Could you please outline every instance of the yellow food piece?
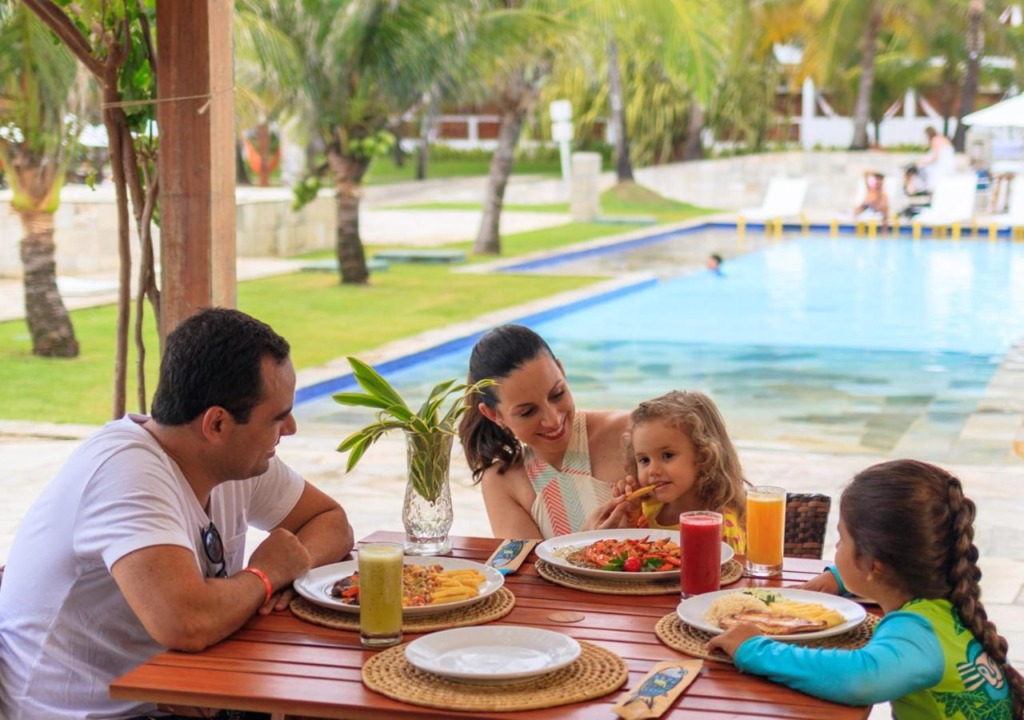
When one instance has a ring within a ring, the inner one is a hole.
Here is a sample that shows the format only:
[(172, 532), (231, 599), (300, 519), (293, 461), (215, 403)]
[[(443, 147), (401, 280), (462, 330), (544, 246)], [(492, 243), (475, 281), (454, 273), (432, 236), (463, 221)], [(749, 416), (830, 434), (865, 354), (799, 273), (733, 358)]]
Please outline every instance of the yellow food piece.
[(791, 600), (776, 600), (767, 607), (772, 613), (805, 619), (816, 622), (825, 622), (828, 628), (833, 627), (845, 622), (846, 618), (842, 614), (835, 610), (816, 603), (799, 602)]

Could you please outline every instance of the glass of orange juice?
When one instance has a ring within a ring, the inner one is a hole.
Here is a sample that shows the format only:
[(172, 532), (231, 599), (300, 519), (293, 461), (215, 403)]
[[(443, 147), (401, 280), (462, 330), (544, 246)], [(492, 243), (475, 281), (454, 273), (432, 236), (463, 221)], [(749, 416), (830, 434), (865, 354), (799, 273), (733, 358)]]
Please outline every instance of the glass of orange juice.
[(360, 544), (358, 551), (359, 593), (359, 614), (361, 641), (364, 647), (381, 648), (396, 645), (401, 642), (404, 555), (401, 543), (383, 542), (369, 542)]
[(746, 575), (754, 577), (769, 577), (781, 575), (783, 562), (786, 491), (782, 488), (771, 486), (757, 486), (748, 490), (746, 506), (747, 538)]
[(1023, 421), (1016, 433), (1013, 444), (1013, 449), (1016, 455), (1021, 458), (1024, 458), (1024, 423)]

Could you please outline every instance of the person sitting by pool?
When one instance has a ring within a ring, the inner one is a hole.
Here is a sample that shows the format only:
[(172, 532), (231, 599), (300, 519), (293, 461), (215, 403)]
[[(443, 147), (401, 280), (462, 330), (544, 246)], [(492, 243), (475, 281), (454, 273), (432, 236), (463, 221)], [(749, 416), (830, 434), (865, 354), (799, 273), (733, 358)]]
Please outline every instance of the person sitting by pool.
[(913, 460), (896, 460), (873, 465), (857, 475), (841, 496), (836, 566), (802, 586), (807, 589), (836, 594), (846, 591), (877, 600), (884, 614), (867, 645), (855, 650), (801, 647), (763, 637), (757, 627), (741, 623), (710, 640), (708, 650), (721, 649), (733, 657), (738, 668), (827, 700), (856, 706), (891, 701), (894, 719), (945, 718), (1009, 720), (1024, 717), (1024, 678), (1007, 662), (1008, 648), (980, 602), (978, 551), (974, 543), (975, 504), (964, 495), (960, 480), (936, 466)]
[(853, 215), (855, 220), (872, 219), (881, 219), (883, 231), (887, 228), (889, 212), (889, 199), (884, 189), (884, 174), (876, 172), (867, 172), (864, 174), (865, 192), (862, 202), (853, 209)]
[(494, 536), (506, 538), (548, 538), (590, 529), (625, 526), (639, 506), (623, 498), (624, 454), (622, 439), (629, 418), (626, 411), (577, 411), (562, 366), (544, 340), (528, 327), (504, 324), (483, 335), (473, 348), (469, 363), (468, 383), (491, 379), (499, 382), (467, 399), (468, 409), (460, 424), (459, 434), (474, 480), (479, 482)]
[(627, 487), (635, 477), (641, 488), (651, 486), (656, 489), (642, 503), (638, 527), (679, 530), (679, 515), (685, 511), (710, 510), (723, 514), (723, 538), (739, 555), (746, 552), (745, 521), (746, 484), (738, 455), (728, 435), (724, 421), (714, 402), (705, 393), (672, 391), (664, 395), (640, 403), (630, 416), (630, 424), (626, 434)]

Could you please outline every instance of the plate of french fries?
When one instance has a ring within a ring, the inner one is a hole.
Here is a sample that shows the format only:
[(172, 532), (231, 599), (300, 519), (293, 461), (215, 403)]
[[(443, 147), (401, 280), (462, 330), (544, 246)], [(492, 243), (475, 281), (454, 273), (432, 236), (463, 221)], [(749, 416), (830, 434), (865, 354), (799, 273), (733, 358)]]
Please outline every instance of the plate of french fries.
[[(430, 615), (473, 604), (491, 595), (504, 585), (504, 576), (494, 568), (473, 561), (443, 557), (408, 557), (404, 558), (403, 579), (403, 616), (410, 617)], [(359, 613), (358, 576), (358, 561), (346, 561), (314, 568), (293, 582), (297, 594), (314, 603), (337, 611)]]

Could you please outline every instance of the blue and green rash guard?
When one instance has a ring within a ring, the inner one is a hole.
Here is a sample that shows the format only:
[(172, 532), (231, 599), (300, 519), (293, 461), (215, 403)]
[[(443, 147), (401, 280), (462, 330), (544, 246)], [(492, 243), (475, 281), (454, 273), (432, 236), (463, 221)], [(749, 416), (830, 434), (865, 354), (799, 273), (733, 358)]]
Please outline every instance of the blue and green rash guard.
[(914, 599), (882, 618), (867, 646), (856, 650), (807, 648), (758, 636), (742, 643), (734, 658), (736, 666), (743, 671), (764, 676), (773, 681), (830, 701), (852, 705), (866, 705), (890, 701), (896, 720), (1012, 720), (1013, 705), (1008, 682), (1000, 666), (989, 657), (972, 633), (965, 628), (948, 600)]

